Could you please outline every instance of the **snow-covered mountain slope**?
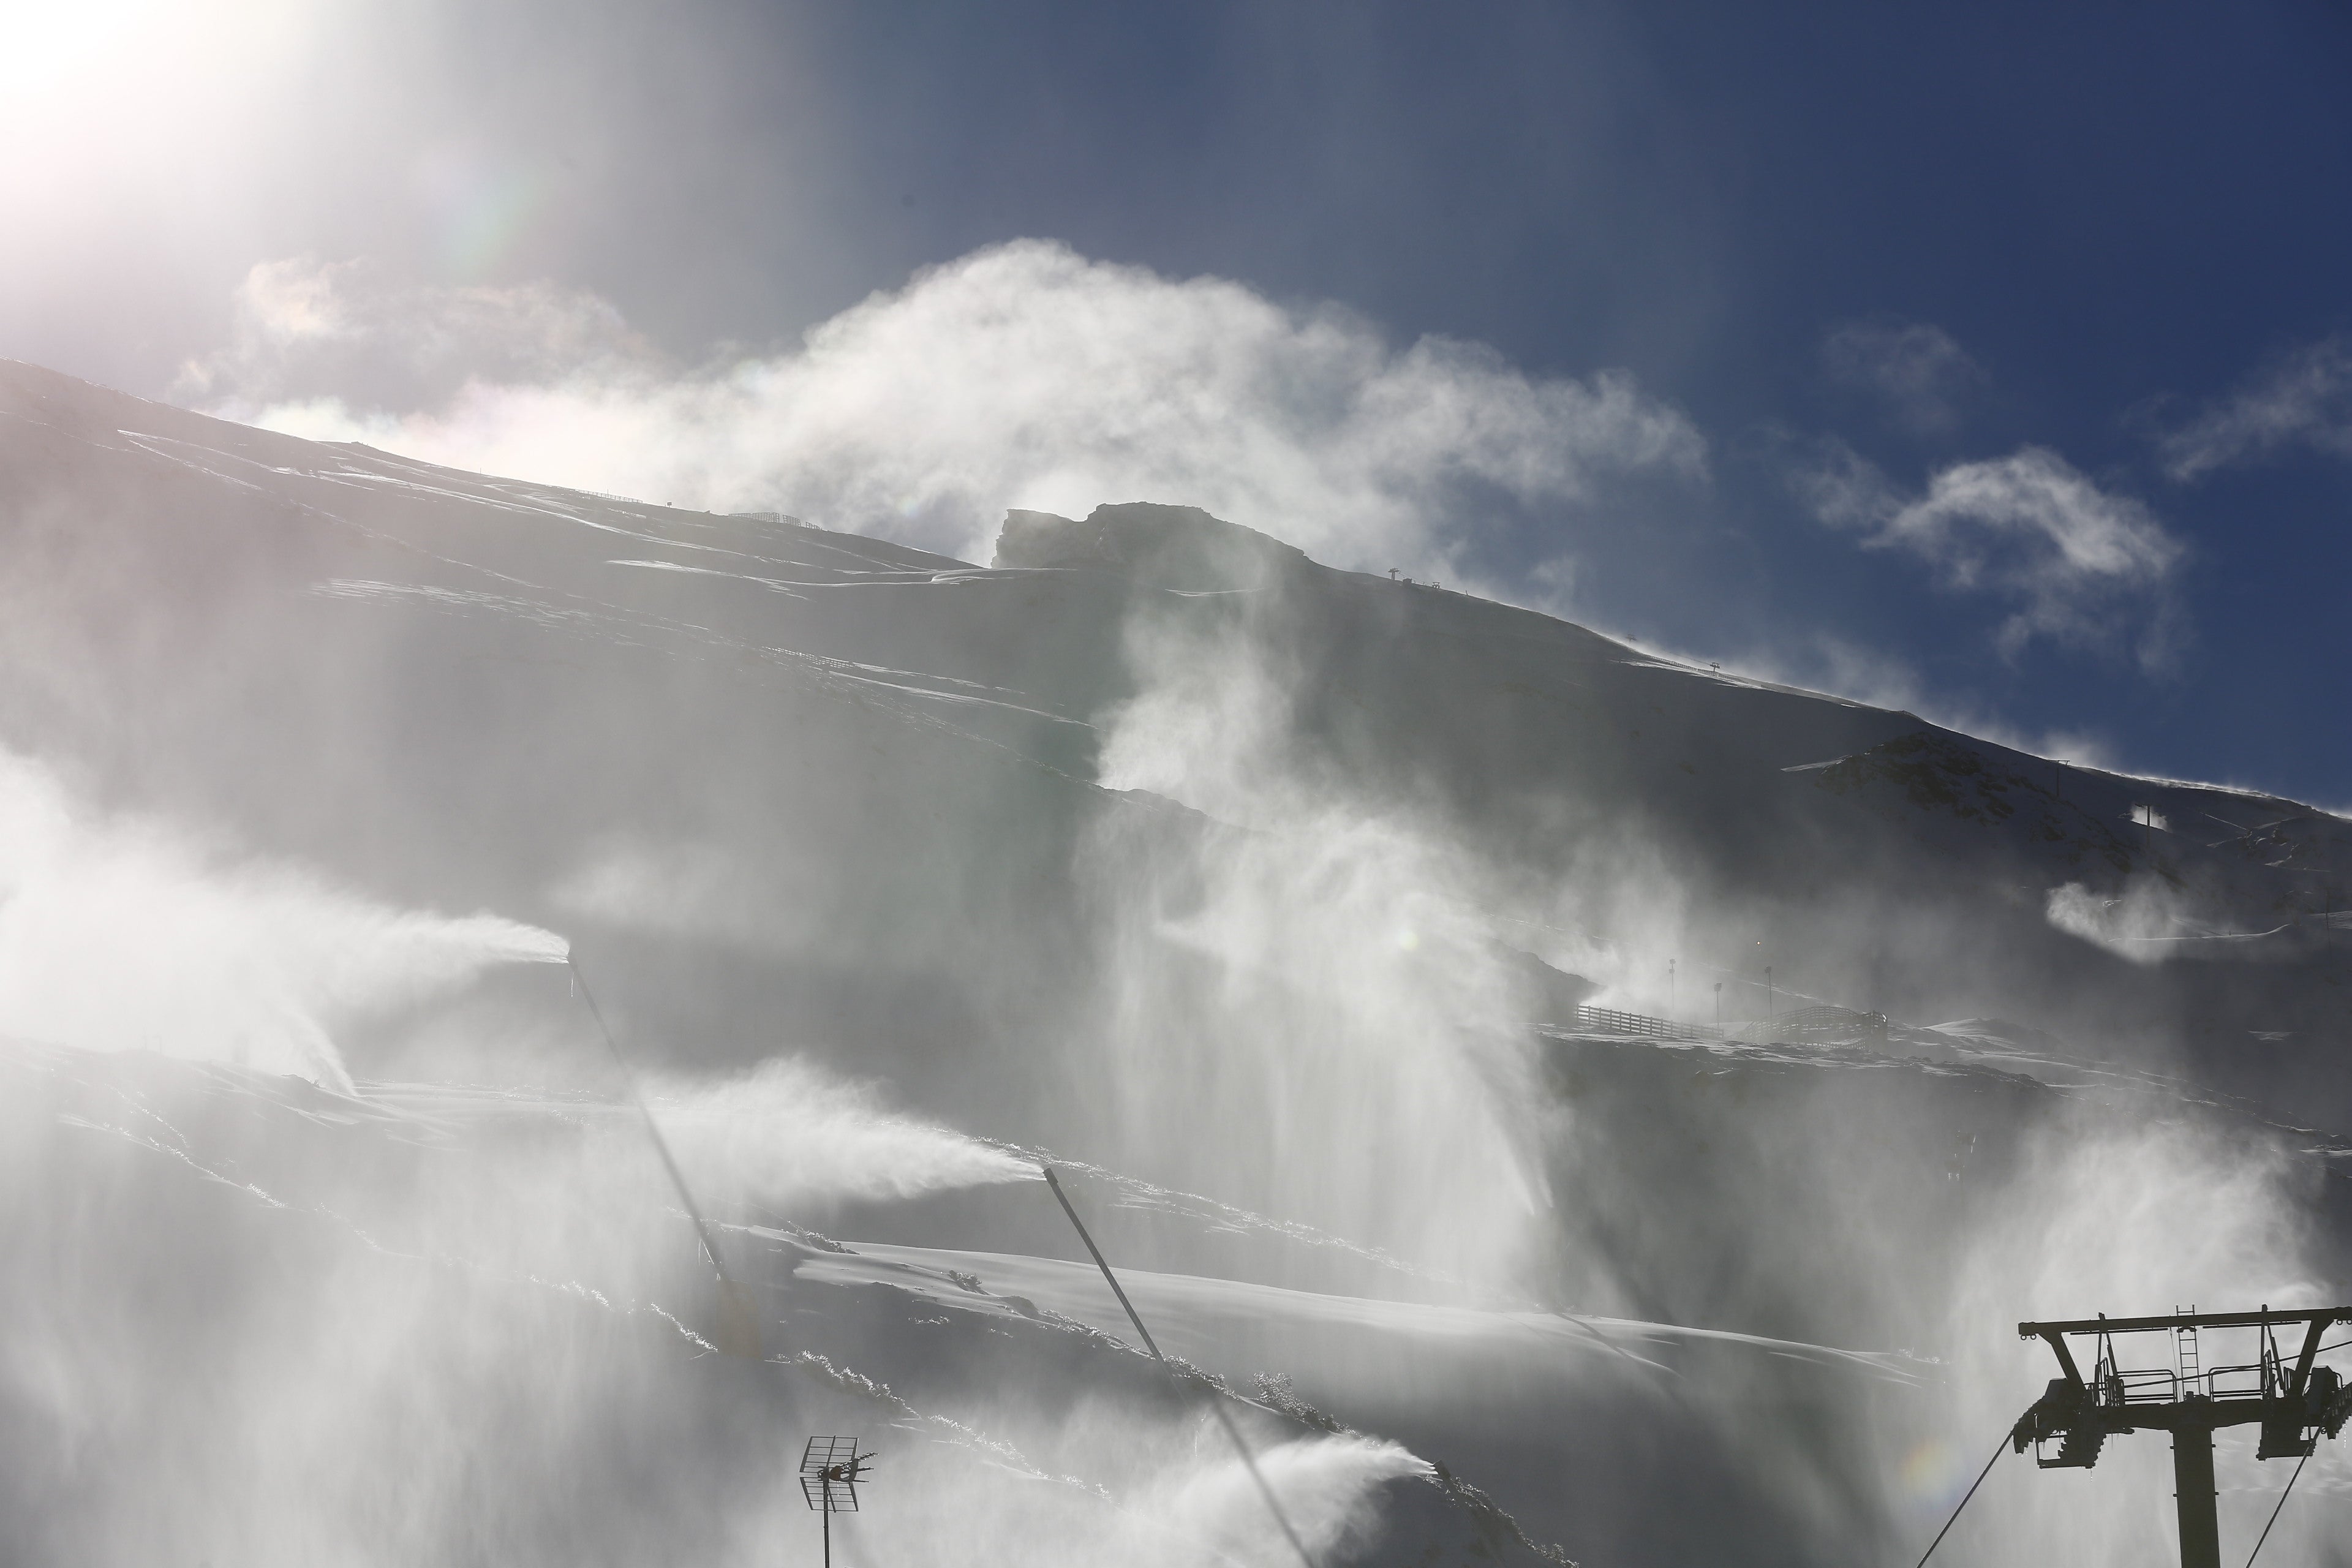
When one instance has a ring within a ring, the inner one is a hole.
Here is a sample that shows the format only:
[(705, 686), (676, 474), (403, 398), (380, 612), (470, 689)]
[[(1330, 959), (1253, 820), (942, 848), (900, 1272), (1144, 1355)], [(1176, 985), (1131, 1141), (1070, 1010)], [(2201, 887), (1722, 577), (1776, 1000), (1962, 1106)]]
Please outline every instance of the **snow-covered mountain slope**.
[[(1917, 1545), (2046, 1372), (2012, 1333), (2019, 1318), (2344, 1293), (2347, 931), (2328, 930), (2345, 824), (2293, 802), (2057, 766), (1896, 713), (1669, 661), (1559, 620), (1428, 586), (1345, 574), (1189, 508), (1115, 504), (1080, 521), (1015, 511), (987, 567), (777, 518), (711, 517), (251, 431), (11, 364), (0, 372), (0, 1023), (9, 1046), (6, 1378), (14, 1557), (144, 1562), (168, 1539), (215, 1559), (769, 1560), (812, 1531), (789, 1469), (809, 1431), (873, 1432), (888, 1461), (846, 1560), (1280, 1562), (1286, 1548), (1189, 1393), (1142, 1361), (1028, 1160), (1055, 1159), (1166, 1344), (1224, 1388), (1329, 1562), (1522, 1561), (1547, 1542), (1590, 1563), (1880, 1562)], [(562, 934), (761, 1310), (767, 1363), (714, 1355), (710, 1283), (583, 1000), (513, 921)], [(2145, 1542), (2127, 1458), (2089, 1496), (2012, 1477), (1968, 1552), (2123, 1563)], [(327, 1059), (348, 1094), (254, 1069)], [(2303, 1489), (2352, 1484), (2324, 1458)]]

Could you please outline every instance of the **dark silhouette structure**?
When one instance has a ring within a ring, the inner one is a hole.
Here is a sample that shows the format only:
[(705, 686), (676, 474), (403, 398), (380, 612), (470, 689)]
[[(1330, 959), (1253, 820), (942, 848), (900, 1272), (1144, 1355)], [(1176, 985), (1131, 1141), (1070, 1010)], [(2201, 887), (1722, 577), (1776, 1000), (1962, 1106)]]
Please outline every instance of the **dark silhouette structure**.
[(818, 1435), (808, 1439), (800, 1468), (800, 1484), (809, 1508), (822, 1513), (824, 1563), (830, 1568), (830, 1516), (835, 1511), (859, 1511), (857, 1484), (871, 1469), (866, 1462), (874, 1456), (856, 1452), (856, 1439)]
[[(2221, 1568), (2213, 1466), (2213, 1432), (2225, 1426), (2260, 1424), (2259, 1459), (2308, 1457), (2322, 1433), (2333, 1439), (2352, 1414), (2352, 1390), (2334, 1368), (2315, 1364), (2327, 1328), (2352, 1320), (2352, 1307), (2276, 1312), (2266, 1306), (2259, 1311), (2019, 1324), (2020, 1337), (2042, 1339), (2052, 1347), (2062, 1371), (2012, 1428), (2011, 1444), (2021, 1455), (2031, 1445), (2041, 1468), (2092, 1468), (2108, 1436), (2142, 1430), (2171, 1432), (2182, 1568)], [(2200, 1353), (2200, 1333), (2208, 1330), (2252, 1330), (2259, 1346), (2253, 1362), (2208, 1366)], [(2117, 1337), (2170, 1335), (2171, 1366), (2126, 1367), (2116, 1358)], [(2086, 1379), (2068, 1344), (2071, 1338), (2092, 1341), (2093, 1371)], [(2281, 1352), (2279, 1331), (2289, 1330), (2290, 1351)]]

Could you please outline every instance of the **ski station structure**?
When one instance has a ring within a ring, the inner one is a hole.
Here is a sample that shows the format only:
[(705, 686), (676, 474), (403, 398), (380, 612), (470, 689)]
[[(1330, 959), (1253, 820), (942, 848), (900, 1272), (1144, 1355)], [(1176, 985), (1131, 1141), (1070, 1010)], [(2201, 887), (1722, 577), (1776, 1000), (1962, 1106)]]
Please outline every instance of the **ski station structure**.
[[(2145, 1430), (2171, 1432), (2182, 1568), (2221, 1568), (2214, 1474), (2213, 1433), (2223, 1426), (2260, 1425), (2259, 1459), (2308, 1458), (2322, 1434), (2334, 1439), (2352, 1415), (2352, 1389), (2332, 1367), (2315, 1364), (2328, 1328), (2352, 1321), (2352, 1307), (2275, 1311), (2266, 1305), (2257, 1311), (2020, 1323), (2021, 1338), (2041, 1338), (2051, 1347), (2062, 1371), (2012, 1428), (2011, 1442), (2018, 1454), (2032, 1447), (2039, 1467), (2091, 1468), (2109, 1436)], [(2254, 1360), (2209, 1365), (2200, 1336), (2210, 1331), (2252, 1331), (2257, 1342)], [(2117, 1339), (2137, 1345), (2157, 1335), (2168, 1336), (2171, 1365), (2128, 1365), (2117, 1350)], [(2090, 1341), (2092, 1372), (2086, 1379), (2069, 1340)]]

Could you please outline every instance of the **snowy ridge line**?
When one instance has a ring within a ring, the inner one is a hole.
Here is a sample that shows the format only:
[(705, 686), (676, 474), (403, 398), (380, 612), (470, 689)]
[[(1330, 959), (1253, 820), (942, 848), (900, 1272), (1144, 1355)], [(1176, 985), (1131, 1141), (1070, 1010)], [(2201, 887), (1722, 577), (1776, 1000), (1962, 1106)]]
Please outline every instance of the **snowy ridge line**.
[[(379, 467), (421, 477), (414, 479), (350, 467), (331, 475), (318, 471), (275, 469), (270, 471), (331, 482), (364, 481), (400, 486), (425, 494), (477, 501), (499, 509), (545, 516), (649, 542), (706, 552), (775, 565), (803, 565), (792, 559), (621, 527), (582, 513), (619, 509), (646, 525), (718, 532), (720, 520), (768, 523), (767, 514), (709, 513), (656, 504), (607, 493), (514, 480), (425, 463), (356, 443), (330, 443), (341, 450), (361, 452)], [(814, 540), (807, 542), (879, 567), (876, 557)], [(882, 570), (919, 572), (919, 567), (886, 567)], [(475, 485), (486, 495), (457, 487)], [(795, 519), (797, 528), (816, 531)]]
[[(824, 581), (779, 578), (655, 559), (608, 558), (605, 565), (666, 571), (754, 584), (795, 597), (805, 597), (792, 590), (871, 587), (927, 587), (948, 582), (973, 580), (985, 574), (978, 573), (949, 574), (879, 568), (865, 572), (842, 571), (842, 576)], [(804, 570), (810, 569), (805, 563), (789, 563)]]
[[(1868, 1374), (1906, 1386), (1921, 1387), (1942, 1363), (1905, 1351), (1861, 1351), (1729, 1330), (1582, 1314), (1545, 1308), (1502, 1309), (1434, 1304), (1332, 1294), (1207, 1276), (1128, 1269), (1123, 1274), (1138, 1300), (1181, 1331), (1205, 1301), (1229, 1313), (1265, 1322), (1317, 1329), (1338, 1325), (1427, 1336), (1453, 1344), (1529, 1338), (1531, 1342), (1589, 1342), (1638, 1367), (1679, 1378), (1676, 1369), (1627, 1348), (1639, 1345), (1711, 1344), (1761, 1351), (1774, 1357)], [(809, 1247), (795, 1272), (827, 1283), (890, 1283), (944, 1306), (971, 1311), (1013, 1311), (1037, 1321), (1050, 1316), (1139, 1356), (1146, 1352), (1114, 1333), (1046, 1307), (1036, 1296), (1055, 1291), (1094, 1292), (1097, 1274), (1091, 1265), (1056, 1258), (851, 1242), (839, 1254)], [(1170, 1354), (1169, 1362), (1245, 1404), (1261, 1404), (1181, 1355)], [(1020, 1291), (1009, 1294), (1003, 1284), (975, 1291), (966, 1279), (987, 1284), (992, 1278), (1019, 1281)], [(1116, 1321), (1119, 1311), (1108, 1295), (1098, 1297), (1102, 1314)]]
[[(650, 542), (780, 564), (774, 558), (688, 540), (666, 538), (580, 514), (588, 509), (565, 510), (560, 503), (518, 500), (512, 489), (483, 476), (475, 489), (460, 489), (447, 482), (433, 483), (351, 466), (331, 472), (279, 468), (194, 442), (124, 430), (117, 432), (143, 446), (150, 441), (180, 446), (264, 469), (275, 475), (355, 488), (363, 485), (397, 487), (428, 496), (463, 501), (524, 515), (544, 517)], [(430, 470), (369, 449), (386, 467), (408, 467), (412, 472), (453, 473), (457, 470)], [(206, 469), (229, 482), (245, 483), (230, 476)]]
[(1472, 1282), (1424, 1268), (1388, 1251), (1297, 1221), (1275, 1219), (1202, 1194), (1171, 1188), (1077, 1160), (1006, 1142), (982, 1137), (975, 1140), (1038, 1166), (1049, 1165), (1109, 1184), (1122, 1195), (1112, 1206), (1190, 1218), (1241, 1235), (1254, 1232), (1345, 1252), (1393, 1271), (1460, 1289), (1475, 1289)]
[[(1032, 756), (1001, 739), (967, 731), (931, 712), (889, 700), (883, 690), (938, 701), (953, 700), (950, 694), (904, 687), (856, 673), (846, 662), (751, 642), (699, 625), (634, 611), (569, 590), (551, 588), (462, 558), (443, 554), (391, 533), (355, 521), (310, 501), (282, 496), (293, 507), (371, 540), (458, 571), (475, 573), (501, 584), (589, 606), (591, 622), (601, 616), (615, 634), (620, 646), (652, 647), (635, 635), (657, 629), (713, 649), (753, 658), (784, 673), (800, 675), (817, 689), (874, 709), (904, 722), (999, 751), (1017, 763), (1082, 786), (1096, 787), (1093, 782)], [(152, 438), (321, 485), (335, 482), (322, 476), (281, 470), (233, 453), (160, 437)], [(175, 453), (147, 447), (152, 456), (244, 488), (258, 488)], [(518, 508), (663, 544), (674, 542), (539, 508)], [(458, 491), (446, 491), (453, 500), (478, 500)], [(454, 605), (438, 605), (446, 613), (466, 613)], [(888, 671), (914, 679), (928, 679), (910, 671)], [(1061, 722), (1085, 722), (1046, 714)]]
[(1517, 1543), (1538, 1559), (1555, 1564), (1557, 1568), (1580, 1568), (1559, 1544), (1540, 1542), (1528, 1535), (1516, 1518), (1496, 1502), (1485, 1490), (1454, 1475), (1444, 1464), (1433, 1462), (1431, 1481), (1458, 1507), (1480, 1522), (1482, 1537), (1489, 1531)]
[[(597, 610), (565, 609), (530, 599), (426, 584), (338, 578), (315, 584), (307, 591), (317, 596), (392, 605), (417, 602), (449, 614), (482, 613), (511, 616), (549, 630), (606, 632), (617, 646), (654, 647), (637, 634), (646, 626), (718, 648), (754, 657), (773, 668), (803, 675), (820, 689), (832, 684), (835, 695), (855, 696), (851, 689), (898, 694), (926, 701), (998, 709), (1057, 724), (1092, 730), (1091, 723), (1007, 698), (1025, 695), (953, 678), (854, 661), (731, 637), (704, 627), (604, 606)], [(944, 726), (959, 737), (986, 744), (1002, 744), (952, 726)], [(901, 709), (888, 708), (898, 717), (922, 723), (924, 716)], [(966, 691), (939, 689), (922, 682), (973, 689)]]
[(1933, 1076), (1988, 1078), (2023, 1084), (2063, 1097), (2126, 1094), (2164, 1099), (2245, 1121), (2296, 1144), (2296, 1152), (2334, 1170), (2336, 1163), (2352, 1163), (2352, 1136), (2280, 1120), (2245, 1097), (2192, 1086), (2176, 1077), (2121, 1063), (2077, 1060), (2037, 1053), (2019, 1044), (1988, 1036), (1955, 1035), (1939, 1026), (1889, 1026), (1889, 1040), (1940, 1047), (1965, 1059), (1944, 1060), (1872, 1050), (1862, 1045), (1825, 1043), (1809, 1049), (1801, 1037), (1775, 1041), (1694, 1033), (1691, 1026), (1676, 1025), (1656, 1030), (1587, 1030), (1538, 1023), (1533, 1030), (1548, 1039), (1616, 1044), (1647, 1041), (1661, 1050), (1699, 1049), (1717, 1057), (1812, 1068), (1897, 1068)]

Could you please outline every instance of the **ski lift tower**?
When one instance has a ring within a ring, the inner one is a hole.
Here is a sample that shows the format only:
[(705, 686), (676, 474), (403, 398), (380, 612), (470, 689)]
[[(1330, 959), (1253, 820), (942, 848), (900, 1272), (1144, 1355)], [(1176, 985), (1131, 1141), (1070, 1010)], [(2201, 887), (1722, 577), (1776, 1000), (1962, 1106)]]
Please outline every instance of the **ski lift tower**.
[[(2211, 1434), (2221, 1426), (2260, 1424), (2260, 1459), (2309, 1456), (2321, 1434), (2336, 1438), (2352, 1412), (2352, 1388), (2333, 1367), (2315, 1365), (2324, 1334), (2336, 1322), (2352, 1322), (2352, 1306), (2295, 1312), (2264, 1308), (2258, 1311), (2019, 1324), (2021, 1338), (2041, 1338), (2052, 1347), (2062, 1372), (2012, 1428), (2011, 1443), (2021, 1455), (2031, 1444), (2040, 1468), (2092, 1468), (2108, 1436), (2147, 1429), (2171, 1432), (2182, 1568), (2220, 1568)], [(2209, 1364), (2200, 1352), (2200, 1330), (2253, 1330), (2259, 1346), (2256, 1360), (2238, 1364)], [(2116, 1340), (2141, 1346), (2155, 1334), (2168, 1335), (2169, 1365), (2127, 1366), (2117, 1357)], [(2068, 1340), (2091, 1340), (2094, 1372), (2084, 1379)], [(2304, 1330), (2291, 1358), (2280, 1349), (2279, 1331)]]
[(809, 1508), (821, 1513), (823, 1520), (824, 1563), (830, 1568), (830, 1517), (836, 1511), (858, 1511), (857, 1484), (871, 1469), (866, 1463), (873, 1455), (857, 1453), (856, 1438), (819, 1436), (808, 1439), (800, 1468), (800, 1484)]

